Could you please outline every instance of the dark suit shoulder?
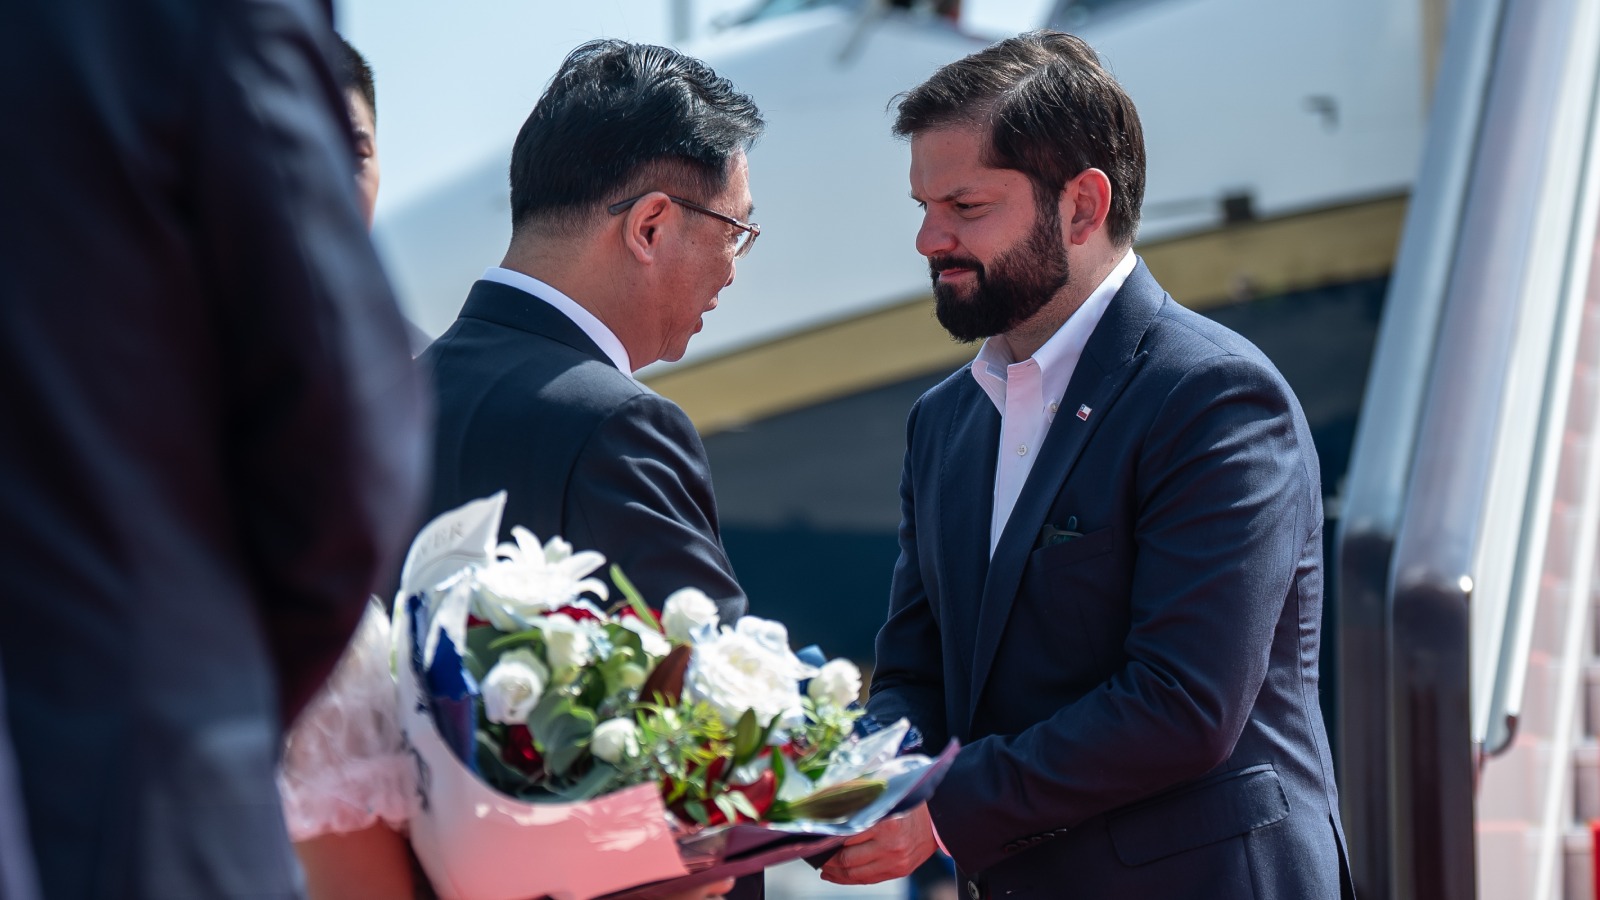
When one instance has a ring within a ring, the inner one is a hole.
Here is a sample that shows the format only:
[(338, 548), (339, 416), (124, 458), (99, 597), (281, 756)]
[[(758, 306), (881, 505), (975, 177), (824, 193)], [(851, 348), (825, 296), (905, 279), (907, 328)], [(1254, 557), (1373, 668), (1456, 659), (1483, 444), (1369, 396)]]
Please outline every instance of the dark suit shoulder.
[(1249, 362), (1260, 364), (1276, 373), (1276, 368), (1252, 342), (1223, 325), (1179, 304), (1169, 296), (1158, 311), (1146, 335), (1143, 349), (1159, 353), (1176, 363), (1196, 364), (1208, 359), (1226, 356), (1240, 357)]
[(421, 356), (420, 363), (432, 372), (441, 402), (475, 394), (488, 402), (472, 404), (480, 415), (519, 418), (535, 415), (548, 418), (554, 414), (567, 426), (584, 419), (596, 424), (621, 405), (642, 395), (656, 396), (650, 390), (608, 362), (548, 336), (521, 331), (490, 322), (462, 318)]
[(971, 372), (971, 361), (969, 360), (953, 371), (937, 384), (925, 391), (913, 405), (911, 414), (914, 418), (919, 411), (932, 412), (948, 409), (964, 400), (970, 392), (982, 392)]

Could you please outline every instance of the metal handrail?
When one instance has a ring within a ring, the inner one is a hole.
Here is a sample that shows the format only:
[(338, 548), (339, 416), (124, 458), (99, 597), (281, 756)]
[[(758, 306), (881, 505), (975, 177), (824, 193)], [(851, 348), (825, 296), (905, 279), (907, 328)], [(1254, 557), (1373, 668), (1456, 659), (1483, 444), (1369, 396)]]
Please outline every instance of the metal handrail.
[(1564, 209), (1552, 187), (1562, 178), (1562, 153), (1552, 142), (1562, 128), (1563, 83), (1582, 0), (1509, 0), (1503, 22), (1446, 303), (1416, 443), (1404, 516), (1394, 544), (1392, 652), (1396, 897), (1467, 898), (1475, 895), (1474, 738), (1473, 697), (1493, 685), (1511, 613), (1510, 571), (1543, 547), (1529, 547), (1523, 525), (1550, 512), (1527, 506), (1527, 482), (1537, 436), (1526, 411), (1528, 404), (1542, 405), (1546, 397), (1527, 388), (1546, 382), (1555, 305), (1540, 271), (1551, 261), (1548, 243), (1571, 227), (1570, 195)]
[(1392, 558), (1451, 265), (1456, 249), (1504, 4), (1503, 0), (1456, 0), (1447, 31), (1421, 165), (1408, 210), (1398, 260), (1391, 280), (1345, 487), (1338, 540), (1339, 766), (1342, 808), (1358, 895), (1369, 900), (1385, 900), (1392, 895), (1392, 781), (1389, 662), (1390, 619), (1389, 584)]
[[(1525, 396), (1541, 396), (1543, 404), (1523, 404), (1521, 422), (1504, 424), (1502, 431), (1511, 432), (1524, 425), (1538, 437), (1527, 459), (1507, 453), (1497, 463), (1503, 507), (1525, 498), (1520, 544), (1486, 532), (1479, 554), (1479, 584), (1484, 585), (1489, 560), (1498, 555), (1502, 571), (1507, 573), (1505, 618), (1498, 623), (1486, 617), (1474, 620), (1475, 635), (1486, 638), (1476, 650), (1473, 736), (1488, 756), (1504, 751), (1513, 739), (1523, 703), (1539, 590), (1567, 420), (1572, 368), (1576, 360), (1600, 176), (1595, 172), (1597, 77), (1600, 73), (1600, 4), (1574, 5), (1564, 31), (1569, 39), (1568, 52), (1554, 56), (1565, 64), (1548, 68), (1554, 120), (1544, 134), (1549, 156), (1548, 171), (1540, 192), (1541, 230), (1532, 236), (1534, 250), (1525, 266), (1528, 273), (1518, 304), (1525, 314), (1517, 339), (1532, 360), (1548, 360), (1538, 373), (1529, 368)], [(1508, 385), (1515, 395), (1520, 385)]]

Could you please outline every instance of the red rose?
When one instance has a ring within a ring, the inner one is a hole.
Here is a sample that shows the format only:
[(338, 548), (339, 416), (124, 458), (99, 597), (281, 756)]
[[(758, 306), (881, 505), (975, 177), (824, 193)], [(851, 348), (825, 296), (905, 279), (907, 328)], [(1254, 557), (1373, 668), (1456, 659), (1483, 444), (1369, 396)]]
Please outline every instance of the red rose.
[(576, 621), (600, 621), (600, 616), (584, 608), (572, 605), (568, 605), (551, 611), (550, 615), (561, 615)]
[(501, 748), (501, 758), (506, 764), (530, 777), (537, 777), (543, 774), (543, 766), (542, 755), (536, 750), (531, 733), (525, 725), (512, 725), (507, 728), (505, 740)]

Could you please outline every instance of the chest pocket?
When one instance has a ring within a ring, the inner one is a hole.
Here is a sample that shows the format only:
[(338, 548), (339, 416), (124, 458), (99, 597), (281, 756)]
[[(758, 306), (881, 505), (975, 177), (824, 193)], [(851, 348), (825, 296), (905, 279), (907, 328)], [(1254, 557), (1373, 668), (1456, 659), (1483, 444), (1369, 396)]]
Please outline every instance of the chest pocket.
[(1020, 589), (1019, 602), (1013, 610), (1014, 625), (1052, 635), (1067, 659), (1079, 661), (1078, 678), (1097, 680), (1109, 676), (1122, 661), (1122, 649), (1130, 623), (1131, 549), (1126, 544), (1125, 535), (1108, 526), (1072, 539), (1039, 548), (1030, 555)]

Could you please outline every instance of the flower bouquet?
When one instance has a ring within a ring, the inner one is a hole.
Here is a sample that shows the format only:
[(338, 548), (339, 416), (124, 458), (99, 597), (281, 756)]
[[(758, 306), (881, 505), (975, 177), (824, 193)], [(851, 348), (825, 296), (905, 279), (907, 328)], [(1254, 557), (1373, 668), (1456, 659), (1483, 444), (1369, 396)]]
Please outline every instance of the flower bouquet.
[(860, 675), (853, 664), (790, 648), (784, 625), (753, 617), (721, 624), (713, 601), (691, 588), (671, 595), (658, 618), (615, 566), (610, 573), (619, 595), (593, 574), (605, 564), (602, 556), (513, 528), (516, 544), (495, 545), (505, 495), (498, 494), (441, 516), (421, 532), (407, 558), (395, 617), (403, 731), (419, 765), (419, 810), (412, 820), (412, 844), (435, 887), (446, 900), (519, 900), (539, 896), (580, 900), (619, 892), (641, 900), (823, 851), (876, 821), (924, 800), (953, 755), (953, 748), (937, 760), (899, 752), (910, 728), (904, 721), (864, 737), (858, 734)]

